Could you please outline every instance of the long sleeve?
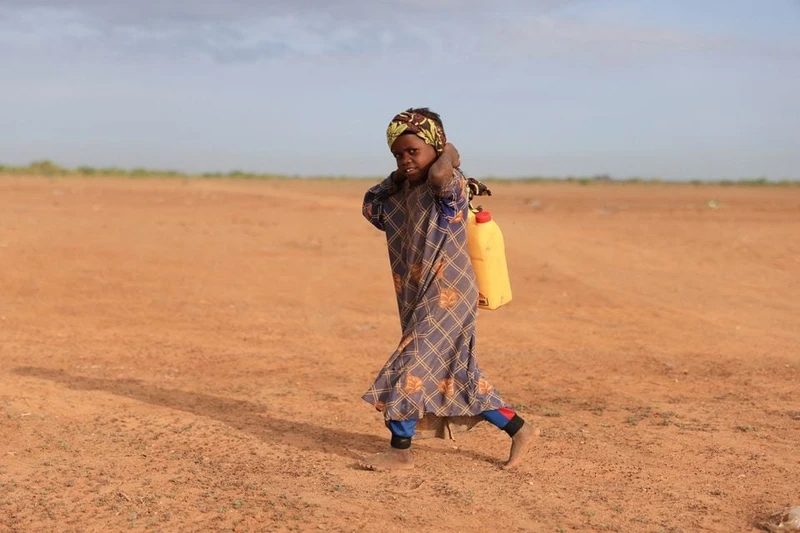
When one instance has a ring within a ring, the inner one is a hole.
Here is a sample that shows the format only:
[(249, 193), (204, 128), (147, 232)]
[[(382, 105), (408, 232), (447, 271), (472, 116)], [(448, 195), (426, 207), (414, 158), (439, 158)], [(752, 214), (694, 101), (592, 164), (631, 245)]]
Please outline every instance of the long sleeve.
[(392, 178), (391, 174), (386, 179), (370, 188), (365, 194), (362, 209), (363, 216), (374, 226), (381, 231), (385, 231), (385, 221), (384, 217), (386, 200), (392, 195), (399, 191), (399, 187)]
[(460, 216), (466, 208), (469, 201), (466, 189), (466, 179), (463, 173), (458, 169), (454, 169), (452, 179), (440, 189), (433, 188), (433, 192), (439, 200), (439, 204), (442, 214), (446, 217), (448, 221), (452, 221)]

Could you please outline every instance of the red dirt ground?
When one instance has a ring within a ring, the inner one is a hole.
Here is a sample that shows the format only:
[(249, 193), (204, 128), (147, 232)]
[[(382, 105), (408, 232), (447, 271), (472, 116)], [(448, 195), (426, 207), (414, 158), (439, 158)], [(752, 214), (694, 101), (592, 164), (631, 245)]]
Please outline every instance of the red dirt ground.
[(482, 201), (504, 230), (514, 293), (512, 305), (478, 317), (478, 358), (483, 369), (529, 421), (541, 427), (543, 434), (517, 471), (500, 471), (510, 440), (485, 423), (451, 441), (423, 440), (415, 443), (416, 470), (392, 474), (357, 470), (357, 459), (386, 447), (388, 435), (379, 414), (359, 398), (398, 341), (399, 328), (383, 236), (360, 217), (360, 200), (368, 182), (146, 180), (1, 177), (0, 192), (0, 532), (169, 531), (610, 531), (641, 532), (754, 531), (756, 522), (800, 499), (800, 188), (574, 184), (493, 184), (494, 196)]

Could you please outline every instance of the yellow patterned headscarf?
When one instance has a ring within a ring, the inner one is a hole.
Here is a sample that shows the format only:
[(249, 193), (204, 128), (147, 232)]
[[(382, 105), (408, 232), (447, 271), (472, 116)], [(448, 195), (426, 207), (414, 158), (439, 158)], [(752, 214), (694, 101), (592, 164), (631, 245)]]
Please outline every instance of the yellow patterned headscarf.
[(446, 138), (443, 130), (432, 120), (418, 113), (412, 112), (402, 112), (394, 117), (387, 128), (387, 141), (390, 149), (399, 136), (405, 133), (410, 132), (418, 136), (427, 144), (431, 146), (436, 150), (437, 154), (441, 154), (446, 143)]

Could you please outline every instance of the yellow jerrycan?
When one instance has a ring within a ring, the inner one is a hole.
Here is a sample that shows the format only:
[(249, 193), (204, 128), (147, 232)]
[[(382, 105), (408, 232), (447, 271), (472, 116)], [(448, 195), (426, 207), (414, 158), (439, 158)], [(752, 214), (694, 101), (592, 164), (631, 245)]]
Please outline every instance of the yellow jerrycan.
[(474, 212), (470, 204), (467, 222), (467, 245), (479, 292), (478, 307), (483, 309), (495, 310), (513, 300), (505, 253), (504, 239), (501, 230), (488, 211), (482, 210)]

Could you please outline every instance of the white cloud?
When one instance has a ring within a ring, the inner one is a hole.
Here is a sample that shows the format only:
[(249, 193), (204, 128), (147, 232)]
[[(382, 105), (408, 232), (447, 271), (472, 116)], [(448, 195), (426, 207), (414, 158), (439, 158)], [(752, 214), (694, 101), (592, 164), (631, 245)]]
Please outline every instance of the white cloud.
[[(100, 53), (128, 57), (159, 54), (173, 56), (202, 54), (219, 61), (247, 61), (279, 56), (316, 57), (338, 57), (348, 55), (370, 55), (378, 58), (391, 46), (401, 42), (412, 48), (441, 54), (449, 52), (444, 43), (474, 39), (483, 32), (477, 22), (491, 20), (495, 10), (488, 2), (475, 0), (397, 0), (391, 3), (356, 0), (274, 0), (267, 2), (256, 0), (239, 0), (224, 2), (205, 0), (140, 1), (116, 0), (0, 0), (0, 42), (16, 48), (41, 49), (57, 47), (63, 52), (73, 49), (83, 54)], [(503, 7), (531, 12), (545, 13), (562, 6), (574, 4), (576, 0), (541, 0), (531, 3), (520, 0), (512, 0)]]
[(485, 0), (396, 0), (391, 3), (356, 0), (231, 0), (223, 3), (216, 0), (139, 0), (0, 0), (0, 45), (10, 49), (46, 52), (51, 50), (80, 59), (98, 55), (135, 62), (140, 57), (204, 57), (220, 62), (246, 62), (285, 57), (341, 60), (356, 57), (383, 59), (390, 53), (404, 53), (430, 62), (456, 57), (462, 61), (498, 62), (537, 59), (581, 58), (602, 63), (638, 61), (665, 54), (720, 53), (800, 58), (800, 42), (769, 42), (730, 37), (715, 37), (668, 28), (649, 28), (621, 20), (610, 24), (568, 14), (568, 8), (581, 5), (580, 0), (505, 1), (502, 12)]

